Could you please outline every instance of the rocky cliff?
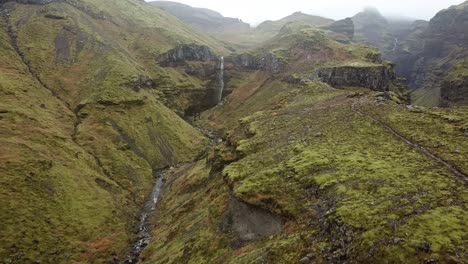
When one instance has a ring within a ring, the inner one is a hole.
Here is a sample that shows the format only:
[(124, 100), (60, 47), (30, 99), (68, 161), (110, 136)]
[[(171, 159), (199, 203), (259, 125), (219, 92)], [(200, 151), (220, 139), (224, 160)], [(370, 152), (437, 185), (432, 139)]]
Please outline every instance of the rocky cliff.
[(382, 66), (359, 66), (355, 67), (351, 66), (340, 66), (328, 68), (323, 68), (318, 70), (318, 78), (324, 82), (329, 84), (334, 87), (363, 87), (378, 91), (389, 91), (390, 83), (395, 80), (395, 75), (393, 69), (388, 66), (384, 65)]
[(442, 99), (441, 106), (462, 105), (468, 105), (468, 60), (466, 60), (461, 64), (457, 65), (441, 84), (441, 95)]
[(171, 63), (182, 63), (188, 61), (203, 61), (203, 62), (216, 60), (217, 58), (213, 52), (210, 48), (206, 46), (202, 46), (194, 44), (190, 44), (188, 45), (179, 45), (175, 48), (170, 50), (165, 53), (160, 55), (158, 59), (157, 59), (159, 63), (163, 65), (167, 65)]
[(268, 53), (257, 56), (247, 53), (243, 53), (228, 59), (230, 61), (235, 65), (245, 69), (254, 70), (265, 71), (273, 73), (278, 73), (283, 70), (285, 66), (283, 61), (272, 54)]
[(451, 103), (466, 103), (466, 100), (459, 100), (465, 96), (465, 90), (463, 82), (463, 77), (449, 77), (450, 74), (455, 71), (461, 72), (466, 71), (466, 63), (463, 62), (468, 58), (467, 46), (468, 40), (468, 2), (439, 12), (429, 23), (428, 27), (423, 36), (424, 49), (420, 52), (412, 55), (417, 58), (413, 65), (410, 81), (414, 89), (422, 89), (420, 92), (424, 94), (433, 91), (439, 91), (444, 102), (438, 102), (448, 106)]
[[(414, 103), (427, 106), (447, 105), (447, 98), (453, 98), (440, 93), (444, 85), (443, 94), (448, 91), (448, 83), (444, 81), (457, 65), (462, 64), (466, 57), (467, 29), (467, 3), (441, 10), (430, 22), (423, 21), (395, 20), (386, 19), (375, 10), (367, 10), (353, 17), (356, 28), (356, 41), (364, 41), (380, 49), (384, 58), (395, 63), (395, 70), (398, 76), (405, 78), (408, 84), (413, 91)], [(444, 97), (444, 103), (440, 100)]]

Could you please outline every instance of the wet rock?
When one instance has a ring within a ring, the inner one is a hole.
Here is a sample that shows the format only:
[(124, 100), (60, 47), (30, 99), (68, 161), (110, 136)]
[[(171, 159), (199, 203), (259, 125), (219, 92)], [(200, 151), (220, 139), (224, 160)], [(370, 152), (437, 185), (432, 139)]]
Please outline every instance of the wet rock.
[(204, 61), (202, 62), (211, 61), (217, 61), (217, 57), (209, 47), (203, 45), (191, 44), (186, 45), (180, 45), (173, 49), (159, 56), (158, 61), (162, 66), (167, 66), (173, 63), (178, 63), (188, 61)]

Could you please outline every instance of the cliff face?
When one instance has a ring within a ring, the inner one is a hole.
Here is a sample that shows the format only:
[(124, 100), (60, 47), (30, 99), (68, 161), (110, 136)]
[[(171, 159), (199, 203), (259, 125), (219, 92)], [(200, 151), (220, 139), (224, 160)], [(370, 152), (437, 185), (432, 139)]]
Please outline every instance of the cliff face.
[[(364, 41), (380, 49), (384, 58), (395, 63), (395, 70), (398, 76), (405, 78), (409, 86), (414, 92), (414, 103), (429, 106), (434, 106), (442, 104), (447, 105), (449, 98), (453, 98), (453, 94), (449, 96), (445, 95), (450, 89), (447, 87), (459, 87), (448, 85), (451, 81), (444, 82), (451, 72), (466, 59), (468, 38), (467, 22), (468, 12), (466, 3), (440, 11), (430, 22), (420, 21), (415, 21), (410, 24), (406, 21), (394, 21), (386, 19), (376, 12), (366, 11), (354, 17), (353, 20), (356, 25), (356, 35), (355, 40)], [(459, 88), (452, 88), (456, 90), (451, 92), (456, 94)], [(444, 98), (442, 103), (441, 98)]]
[(360, 67), (344, 66), (328, 68), (323, 68), (318, 70), (318, 77), (324, 82), (329, 84), (334, 87), (364, 87), (376, 91), (389, 91), (390, 83), (395, 80), (393, 69), (388, 66), (382, 65), (384, 66), (370, 66), (366, 67), (364, 66)]
[(465, 78), (468, 67), (465, 61), (468, 59), (468, 2), (459, 6), (455, 6), (440, 12), (430, 21), (429, 26), (424, 37), (424, 51), (418, 55), (419, 59), (414, 66), (413, 72), (418, 73), (413, 79), (416, 88), (440, 90), (443, 105), (458, 104), (467, 104), (466, 95), (466, 83)]
[(457, 65), (441, 84), (441, 88), (442, 106), (459, 105), (468, 105), (468, 60), (465, 60), (464, 63)]
[(273, 73), (278, 73), (285, 68), (284, 62), (283, 62), (277, 57), (270, 53), (263, 54), (258, 56), (252, 55), (248, 53), (243, 53), (245, 54), (240, 54), (230, 59), (235, 65), (245, 69), (265, 71)]
[(206, 46), (202, 46), (194, 44), (187, 45), (180, 45), (173, 49), (168, 51), (165, 53), (159, 56), (158, 61), (160, 64), (165, 65), (172, 63), (191, 61), (203, 61), (203, 62), (216, 60), (217, 58), (213, 52), (210, 48)]

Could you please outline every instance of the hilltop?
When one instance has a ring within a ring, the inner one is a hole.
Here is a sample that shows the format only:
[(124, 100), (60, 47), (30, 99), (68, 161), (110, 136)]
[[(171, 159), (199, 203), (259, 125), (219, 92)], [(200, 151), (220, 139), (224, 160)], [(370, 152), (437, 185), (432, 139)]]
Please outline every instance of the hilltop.
[(159, 7), (183, 21), (189, 25), (202, 32), (213, 33), (240, 33), (250, 31), (250, 25), (239, 20), (241, 19), (225, 17), (215, 11), (204, 8), (196, 8), (175, 2), (165, 1), (152, 1), (151, 4)]

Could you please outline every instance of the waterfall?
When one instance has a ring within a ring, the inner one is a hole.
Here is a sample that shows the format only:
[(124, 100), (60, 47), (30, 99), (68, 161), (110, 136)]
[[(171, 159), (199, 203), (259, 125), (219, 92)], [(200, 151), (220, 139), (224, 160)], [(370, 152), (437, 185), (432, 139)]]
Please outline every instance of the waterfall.
[(398, 47), (399, 43), (399, 39), (397, 38), (394, 39), (394, 44), (393, 51), (396, 51)]
[(218, 79), (218, 85), (217, 98), (217, 102), (218, 104), (221, 103), (223, 95), (224, 87), (225, 86), (224, 81), (224, 58), (222, 55), (219, 60), (219, 64)]

